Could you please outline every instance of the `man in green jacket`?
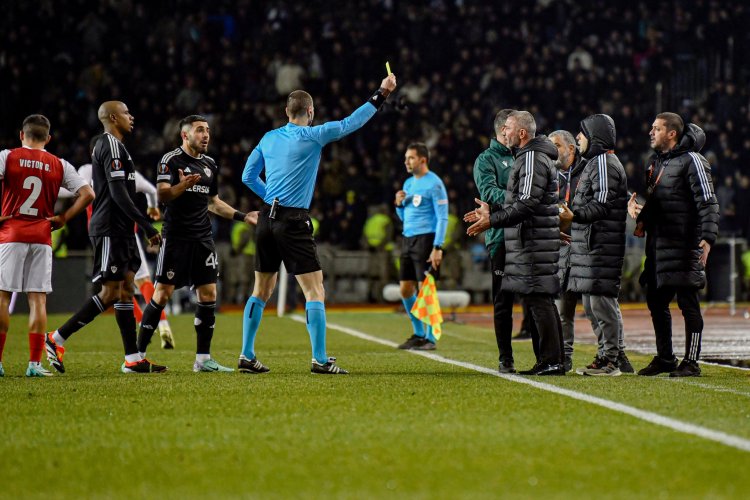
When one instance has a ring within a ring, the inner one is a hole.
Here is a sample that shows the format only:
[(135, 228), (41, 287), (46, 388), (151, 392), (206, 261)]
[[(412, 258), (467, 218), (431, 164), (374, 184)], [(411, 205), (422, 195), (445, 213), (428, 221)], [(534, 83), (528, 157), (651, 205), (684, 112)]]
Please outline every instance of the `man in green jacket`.
[[(514, 298), (514, 292), (501, 292), (501, 287), (506, 255), (504, 239), (504, 228), (490, 228), (485, 233), (485, 242), (489, 252), (492, 266), (492, 290), (495, 334), (499, 351), (499, 373), (515, 373), (511, 341), (513, 324), (512, 313)], [(513, 109), (503, 109), (496, 114), (494, 121), (495, 138), (491, 139), (490, 147), (482, 152), (475, 161), (473, 172), (474, 179), (482, 200), (489, 204), (492, 209), (502, 206), (505, 199), (507, 183), (515, 159), (506, 144), (506, 139), (504, 135), (505, 123)]]

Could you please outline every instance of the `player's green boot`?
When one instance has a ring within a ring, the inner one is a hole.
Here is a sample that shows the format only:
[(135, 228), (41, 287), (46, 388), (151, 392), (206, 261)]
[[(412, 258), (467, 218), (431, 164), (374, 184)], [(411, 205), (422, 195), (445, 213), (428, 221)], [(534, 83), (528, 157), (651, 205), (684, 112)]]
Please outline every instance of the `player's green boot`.
[(207, 360), (202, 362), (196, 360), (193, 367), (193, 372), (233, 372), (234, 369), (220, 365), (213, 359), (211, 358)]

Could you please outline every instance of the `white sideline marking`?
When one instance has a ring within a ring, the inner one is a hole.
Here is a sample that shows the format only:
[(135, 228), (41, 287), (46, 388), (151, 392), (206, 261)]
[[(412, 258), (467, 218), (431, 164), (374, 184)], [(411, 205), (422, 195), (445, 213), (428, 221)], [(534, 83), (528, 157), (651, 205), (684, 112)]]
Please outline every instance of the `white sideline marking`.
[[(559, 387), (551, 384), (539, 382), (517, 375), (502, 374), (492, 369), (470, 363), (455, 360), (428, 352), (410, 350), (406, 352), (439, 362), (460, 367), (504, 379), (512, 382), (524, 384), (542, 390), (599, 406), (611, 410), (629, 415), (638, 419), (683, 433), (704, 438), (746, 452), (750, 452), (750, 440), (675, 419), (613, 401), (583, 393)], [(390, 347), (395, 348), (399, 345), (394, 342), (370, 335), (354, 329), (328, 322), (327, 327), (358, 338)], [(296, 314), (289, 317), (295, 321), (305, 323), (306, 319)]]
[(750, 397), (750, 392), (745, 392), (725, 387), (692, 381), (685, 380), (684, 378), (658, 378), (658, 379), (667, 381), (675, 383), (679, 383), (683, 384), (702, 388), (708, 390), (718, 392), (724, 392), (746, 397)]

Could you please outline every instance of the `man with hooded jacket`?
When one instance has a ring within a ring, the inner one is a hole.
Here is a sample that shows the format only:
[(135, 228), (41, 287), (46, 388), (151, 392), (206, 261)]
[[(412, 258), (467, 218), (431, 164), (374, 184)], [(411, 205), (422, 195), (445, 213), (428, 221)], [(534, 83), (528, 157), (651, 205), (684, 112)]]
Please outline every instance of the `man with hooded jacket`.
[(558, 203), (558, 175), (554, 162), (557, 158), (557, 149), (546, 136), (536, 136), (536, 122), (528, 111), (515, 111), (509, 115), (504, 132), (508, 147), (515, 148), (515, 161), (510, 175), (504, 207), (491, 213), (489, 205), (477, 199), (479, 208), (465, 215), (464, 221), (474, 223), (466, 230), (469, 235), (474, 236), (490, 227), (497, 228), (504, 227), (507, 254), (502, 286), (503, 290), (521, 294), (529, 309), (537, 328), (539, 336), (539, 346), (536, 365), (531, 369), (519, 373), (530, 375), (564, 375), (561, 328), (559, 316), (553, 298), (559, 292), (560, 284), (557, 274), (560, 242)]
[(562, 207), (561, 220), (572, 220), (571, 268), (567, 290), (581, 293), (585, 310), (598, 340), (599, 348), (594, 361), (584, 368), (577, 370), (579, 374), (595, 376), (619, 376), (621, 372), (618, 366), (623, 336), (623, 324), (618, 299), (625, 249), (625, 228), (627, 213), (627, 181), (624, 168), (613, 150), (616, 139), (615, 123), (607, 114), (596, 114), (588, 117), (581, 122), (581, 131), (577, 137), (580, 153), (586, 163), (578, 183), (572, 208)]
[[(665, 112), (657, 115), (650, 131), (650, 145), (656, 151), (647, 173), (647, 197), (644, 206), (636, 202), (634, 193), (628, 204), (628, 211), (646, 235), (646, 263), (639, 282), (646, 288), (646, 299), (652, 318), (656, 339), (657, 354), (648, 366), (639, 371), (638, 375), (649, 376), (667, 373), (672, 377), (700, 376), (701, 371), (697, 361), (700, 354), (703, 325), (698, 293), (706, 284), (705, 268), (710, 250), (717, 237), (719, 216), (718, 202), (714, 192), (709, 163), (699, 152), (705, 143), (705, 134), (701, 128), (693, 124), (685, 125), (680, 116), (674, 113)], [(679, 367), (672, 346), (672, 326), (669, 305), (675, 296), (685, 321), (685, 356)], [(636, 235), (643, 235), (638, 229)]]

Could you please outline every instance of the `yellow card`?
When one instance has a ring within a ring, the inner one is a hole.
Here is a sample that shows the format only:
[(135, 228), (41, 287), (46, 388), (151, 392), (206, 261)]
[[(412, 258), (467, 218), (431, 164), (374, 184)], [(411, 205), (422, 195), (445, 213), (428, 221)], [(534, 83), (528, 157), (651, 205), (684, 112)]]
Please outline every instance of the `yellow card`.
[(387, 73), (389, 76), (392, 74), (388, 60), (385, 64), (386, 66)]

